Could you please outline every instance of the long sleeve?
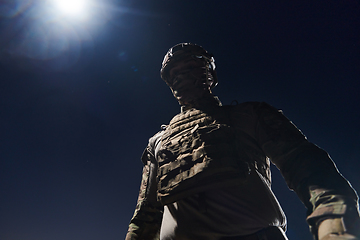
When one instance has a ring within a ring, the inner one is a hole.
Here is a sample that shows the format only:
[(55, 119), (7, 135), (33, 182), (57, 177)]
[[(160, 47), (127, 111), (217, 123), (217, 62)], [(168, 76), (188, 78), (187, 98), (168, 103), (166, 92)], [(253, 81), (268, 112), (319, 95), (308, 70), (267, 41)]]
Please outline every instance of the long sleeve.
[(154, 158), (153, 151), (153, 146), (150, 146), (152, 142), (150, 138), (150, 142), (148, 146), (145, 150), (142, 156), (142, 160), (144, 164), (141, 184), (139, 194), (135, 211), (133, 216), (130, 222), (128, 232), (126, 236), (126, 240), (154, 240), (159, 239), (160, 229), (162, 220), (163, 210), (163, 206), (157, 201), (156, 196), (156, 176), (157, 166)]
[(347, 180), (340, 174), (331, 158), (325, 151), (314, 144), (310, 143), (306, 138), (281, 112), (267, 104), (261, 103), (256, 111), (258, 116), (257, 135), (263, 150), (270, 159), (280, 170), (289, 188), (295, 191), (308, 210), (307, 215), (307, 220), (313, 233), (317, 233), (317, 221), (320, 219), (345, 216), (354, 219), (359, 218), (358, 207), (358, 197), (355, 191)]

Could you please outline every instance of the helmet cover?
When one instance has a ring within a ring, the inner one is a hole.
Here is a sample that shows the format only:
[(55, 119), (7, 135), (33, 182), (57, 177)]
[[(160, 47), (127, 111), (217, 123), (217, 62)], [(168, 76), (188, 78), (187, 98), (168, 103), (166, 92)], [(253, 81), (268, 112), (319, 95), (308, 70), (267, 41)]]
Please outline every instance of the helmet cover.
[(218, 82), (217, 77), (215, 71), (215, 60), (212, 54), (208, 52), (203, 48), (197, 44), (189, 43), (179, 43), (168, 50), (164, 58), (162, 63), (162, 67), (160, 71), (161, 78), (171, 87), (170, 80), (170, 72), (171, 68), (175, 66), (179, 62), (187, 58), (192, 57), (198, 59), (202, 59), (208, 64), (209, 68), (212, 73), (213, 80), (211, 86), (211, 88), (215, 87)]

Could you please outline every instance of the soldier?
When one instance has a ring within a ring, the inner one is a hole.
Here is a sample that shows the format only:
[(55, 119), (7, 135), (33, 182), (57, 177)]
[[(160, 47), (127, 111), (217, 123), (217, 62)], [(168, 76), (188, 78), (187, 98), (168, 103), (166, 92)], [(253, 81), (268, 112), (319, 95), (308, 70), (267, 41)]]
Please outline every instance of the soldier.
[(166, 83), (181, 106), (181, 112), (172, 119), (169, 124), (151, 138), (141, 158), (144, 165), (140, 192), (135, 212), (129, 226), (126, 240), (146, 240), (150, 239), (171, 240), (251, 240), (256, 239), (285, 240), (286, 218), (271, 188), (270, 160), (279, 168), (289, 188), (295, 192), (307, 208), (307, 220), (314, 238), (321, 240), (358, 239), (359, 220), (358, 197), (355, 191), (348, 182), (339, 172), (326, 152), (308, 141), (304, 135), (278, 110), (263, 102), (248, 102), (224, 107), (217, 97), (212, 94), (211, 90), (218, 83), (213, 56), (200, 46), (189, 43), (182, 43), (174, 46), (166, 53), (161, 70), (161, 77)]

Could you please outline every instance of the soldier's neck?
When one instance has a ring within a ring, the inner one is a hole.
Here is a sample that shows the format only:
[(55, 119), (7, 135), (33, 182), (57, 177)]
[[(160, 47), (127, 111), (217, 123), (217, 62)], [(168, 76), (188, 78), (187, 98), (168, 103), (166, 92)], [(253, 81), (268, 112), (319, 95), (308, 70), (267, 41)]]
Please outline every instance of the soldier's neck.
[(204, 97), (200, 99), (197, 99), (188, 104), (184, 105), (181, 105), (181, 112), (183, 112), (189, 109), (195, 108), (199, 109), (213, 107), (218, 106), (222, 106), (222, 104), (218, 97), (211, 94)]

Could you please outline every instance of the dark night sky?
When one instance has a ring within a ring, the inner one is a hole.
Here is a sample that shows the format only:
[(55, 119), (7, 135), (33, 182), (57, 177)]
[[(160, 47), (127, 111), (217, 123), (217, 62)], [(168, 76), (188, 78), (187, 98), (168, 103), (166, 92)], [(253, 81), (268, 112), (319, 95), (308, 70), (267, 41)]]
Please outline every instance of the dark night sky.
[[(158, 74), (163, 56), (170, 47), (179, 42), (192, 42), (200, 44), (215, 55), (220, 85), (213, 91), (226, 105), (233, 101), (265, 101), (282, 110), (304, 133), (308, 139), (328, 151), (341, 171), (360, 192), (359, 162), (360, 148), (359, 80), (360, 66), (360, 5), (358, 0), (286, 1), (246, 0), (242, 1), (202, 1), (198, 0), (148, 1), (144, 0), (100, 1), (92, 8), (91, 19), (85, 22), (45, 15), (39, 1), (4, 1), (0, 8), (0, 137), (0, 240), (108, 240), (123, 239), (135, 207), (140, 182), (142, 167), (140, 156), (149, 138), (159, 130), (161, 124), (166, 124), (179, 110), (179, 106)], [(288, 190), (277, 169), (273, 168), (273, 187), (288, 217), (288, 235), (291, 240), (311, 239), (305, 220), (305, 209), (294, 193)]]

